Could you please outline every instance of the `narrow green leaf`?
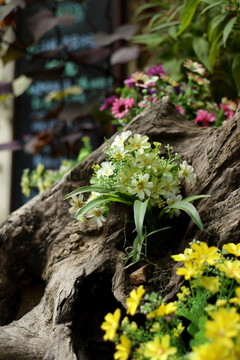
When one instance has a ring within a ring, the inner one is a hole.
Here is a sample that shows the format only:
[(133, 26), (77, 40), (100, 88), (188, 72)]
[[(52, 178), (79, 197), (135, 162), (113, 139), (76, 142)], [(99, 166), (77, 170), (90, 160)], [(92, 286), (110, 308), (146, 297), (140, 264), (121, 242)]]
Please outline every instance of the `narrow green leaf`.
[(81, 208), (77, 211), (76, 216), (77, 219), (83, 215), (87, 212), (93, 209), (94, 208), (99, 207), (106, 203), (110, 201), (111, 195), (101, 195), (103, 196), (98, 196), (98, 197), (93, 199), (88, 202)]
[(161, 13), (156, 13), (158, 14), (154, 13), (156, 14), (152, 16), (150, 20), (148, 25), (149, 27), (154, 26), (154, 24), (156, 20), (161, 19), (162, 22), (164, 20), (162, 20), (163, 18)]
[(138, 7), (136, 10), (134, 15), (137, 16), (142, 12), (148, 9), (154, 8), (156, 7), (156, 3), (155, 3), (151, 2), (153, 3), (144, 4)]
[(149, 233), (148, 233), (146, 237), (148, 237), (156, 233), (166, 230), (172, 228), (170, 227), (163, 227), (165, 228), (161, 228), (153, 231)]
[(208, 38), (210, 42), (211, 40), (211, 43), (214, 39), (219, 33), (218, 29), (217, 29), (219, 25), (223, 22), (224, 22), (225, 18), (227, 17), (228, 13), (223, 13), (225, 14), (220, 14), (213, 18), (212, 23), (211, 21), (209, 25)]
[(178, 32), (177, 35), (180, 35), (190, 24), (194, 16), (198, 6), (200, 2), (200, 0), (185, 0), (185, 1), (183, 9), (180, 20), (180, 27)]
[(119, 202), (125, 204), (129, 206), (132, 206), (132, 202), (130, 201), (125, 200), (123, 196), (122, 198), (120, 195), (107, 194), (109, 195), (102, 195), (95, 198), (87, 202), (83, 207), (79, 209), (76, 215), (76, 217), (77, 219), (84, 214), (93, 208), (101, 206), (107, 202)]
[(219, 1), (212, 3), (203, 9), (201, 13), (199, 14), (201, 15), (208, 11), (209, 10), (217, 6), (224, 5), (226, 4), (226, 2), (222, 0), (220, 1)]
[(204, 198), (211, 197), (211, 195), (194, 195), (183, 199), (184, 201), (191, 202), (197, 200), (201, 198)]
[(209, 57), (210, 71), (213, 71), (214, 66), (216, 62), (216, 60), (219, 54), (220, 48), (222, 43), (221, 36), (222, 38), (222, 33), (221, 31), (211, 44), (210, 50), (209, 53)]
[(107, 193), (114, 193), (114, 191), (110, 189), (95, 186), (91, 186), (91, 185), (89, 186), (83, 186), (77, 189), (76, 189), (63, 197), (63, 200), (65, 200), (73, 196), (81, 194), (86, 192), (90, 192)]
[(203, 229), (203, 225), (200, 217), (198, 212), (194, 206), (190, 203), (186, 201), (182, 200), (166, 207), (166, 208), (173, 209), (179, 209), (185, 211), (191, 218), (195, 223), (201, 230)]
[(149, 199), (143, 202), (139, 200), (135, 200), (134, 203), (133, 210), (134, 214), (134, 218), (136, 230), (138, 234), (142, 235), (143, 229), (143, 225), (146, 212), (149, 200)]
[(226, 44), (226, 43), (229, 36), (237, 20), (237, 16), (236, 16), (232, 18), (231, 18), (224, 28), (223, 33), (223, 44), (225, 48)]
[(140, 257), (141, 257), (142, 247), (144, 242), (146, 238), (144, 235), (140, 234), (138, 234), (134, 240), (133, 243), (133, 250), (131, 252), (132, 261), (135, 263), (135, 262), (139, 261)]
[[(169, 22), (166, 22), (162, 24), (155, 26), (151, 28), (151, 31), (155, 31), (164, 29), (170, 27), (175, 26), (179, 24), (179, 21), (173, 21)], [(178, 33), (177, 34), (178, 36)]]
[(195, 37), (193, 40), (193, 49), (198, 58), (204, 65), (208, 70), (210, 70), (209, 57), (209, 45), (208, 41), (207, 41), (201, 37)]

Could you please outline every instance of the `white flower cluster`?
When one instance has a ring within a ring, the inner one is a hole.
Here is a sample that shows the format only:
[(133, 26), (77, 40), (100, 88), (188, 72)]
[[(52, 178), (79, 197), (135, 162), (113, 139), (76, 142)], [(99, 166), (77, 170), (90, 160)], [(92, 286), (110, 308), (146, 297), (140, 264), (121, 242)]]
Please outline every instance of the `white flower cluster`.
[[(91, 183), (95, 186), (101, 188), (109, 189), (109, 193), (112, 192), (124, 194), (132, 197), (132, 202), (137, 199), (144, 201), (149, 199), (151, 206), (161, 208), (181, 200), (181, 183), (183, 179), (187, 183), (194, 184), (196, 180), (196, 176), (193, 167), (189, 165), (186, 161), (179, 163), (179, 156), (176, 154), (172, 154), (170, 146), (167, 146), (168, 153), (167, 157), (160, 156), (159, 150), (162, 144), (154, 142), (151, 146), (148, 136), (137, 134), (132, 135), (131, 131), (126, 131), (116, 136), (112, 144), (106, 146), (104, 151), (106, 154), (106, 160), (99, 165), (94, 165), (94, 174)], [(84, 219), (91, 219), (96, 221), (99, 226), (107, 219), (103, 216), (105, 207), (101, 206), (90, 213), (85, 214)], [(72, 213), (77, 210), (79, 203), (82, 206), (83, 199), (81, 194), (81, 198), (74, 197), (70, 201), (71, 207), (69, 211)]]

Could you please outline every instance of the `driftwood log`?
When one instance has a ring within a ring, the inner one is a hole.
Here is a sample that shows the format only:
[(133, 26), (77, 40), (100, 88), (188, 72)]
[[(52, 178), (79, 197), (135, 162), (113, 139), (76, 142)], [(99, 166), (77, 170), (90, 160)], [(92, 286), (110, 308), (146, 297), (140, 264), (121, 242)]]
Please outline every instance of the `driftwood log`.
[[(62, 201), (63, 196), (79, 186), (88, 185), (92, 172), (92, 164), (101, 162), (104, 158), (103, 145), (71, 171), (59, 182), (10, 215), (0, 227), (0, 360), (85, 360), (112, 359), (112, 345), (103, 341), (100, 326), (105, 314), (120, 306), (124, 307), (124, 300), (132, 285), (122, 259), (126, 225), (122, 220), (127, 212), (125, 207), (113, 206), (106, 225), (99, 229), (92, 225), (79, 223), (68, 214), (68, 201)], [(195, 204), (204, 224), (204, 230), (200, 231), (190, 223), (184, 228), (184, 232), (175, 234), (173, 241), (169, 243), (167, 251), (159, 253), (160, 263), (165, 264), (154, 279), (141, 275), (147, 286), (155, 281), (155, 290), (161, 289), (166, 297), (171, 297), (178, 285), (179, 279), (174, 275), (173, 266), (169, 256), (183, 250), (193, 238), (221, 247), (223, 243), (239, 241), (240, 197), (239, 181), (240, 165), (240, 132), (239, 111), (234, 119), (217, 128), (201, 128), (185, 120), (165, 98), (138, 115), (126, 128), (134, 133), (147, 134), (150, 140), (172, 145), (175, 151), (194, 166), (198, 181), (196, 185), (185, 189), (186, 195), (195, 194), (211, 194), (210, 198), (201, 199)], [(167, 270), (170, 275), (164, 279), (163, 273)]]

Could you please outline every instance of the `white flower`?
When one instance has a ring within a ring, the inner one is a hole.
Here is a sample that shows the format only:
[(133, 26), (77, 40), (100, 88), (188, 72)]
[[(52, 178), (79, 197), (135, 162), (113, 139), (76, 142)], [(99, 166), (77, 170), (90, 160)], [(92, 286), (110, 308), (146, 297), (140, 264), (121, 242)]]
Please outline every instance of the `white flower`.
[(100, 207), (98, 208), (94, 208), (90, 210), (89, 211), (86, 215), (86, 218), (91, 220), (91, 221), (96, 223), (97, 225), (97, 226), (101, 227), (106, 221), (106, 219), (103, 214), (105, 210), (105, 208), (104, 207)]
[[(182, 200), (182, 196), (180, 194), (176, 195), (172, 193), (167, 199), (166, 202), (168, 205), (172, 205), (176, 203), (177, 202)], [(181, 215), (180, 214), (180, 210), (178, 209), (176, 209), (172, 214), (172, 216), (169, 217), (172, 217), (173, 215), (177, 216)]]
[(80, 195), (75, 195), (70, 198), (69, 203), (71, 207), (69, 209), (69, 213), (72, 214), (76, 214), (79, 209), (82, 208), (83, 204), (84, 206), (83, 195), (84, 194), (78, 194)]
[(107, 150), (107, 154), (113, 158), (114, 160), (118, 161), (122, 160), (127, 152), (127, 150), (123, 147), (125, 146), (115, 146), (117, 145), (109, 147), (108, 152)]
[(106, 161), (107, 162), (103, 162), (101, 163), (101, 167), (97, 172), (97, 174), (96, 174), (98, 178), (102, 176), (108, 176), (106, 177), (113, 175), (115, 167), (115, 165), (110, 162)]
[(142, 154), (138, 153), (137, 152), (136, 159), (138, 162), (138, 164), (137, 164), (140, 168), (145, 167), (149, 168), (147, 169), (152, 169), (153, 172), (157, 172), (157, 169), (159, 165), (159, 161), (160, 161), (156, 153), (144, 153)]
[(123, 132), (119, 135), (116, 136), (111, 146), (123, 147), (124, 145), (124, 143), (132, 133), (131, 131), (127, 131)]
[(187, 163), (188, 162), (184, 160), (180, 165), (180, 169), (178, 173), (179, 178), (184, 178), (186, 182), (186, 183), (194, 185), (196, 182), (196, 174), (194, 172), (194, 168)]
[(173, 177), (171, 173), (170, 173), (165, 176), (163, 176), (155, 186), (154, 191), (154, 192), (165, 197), (163, 198), (167, 198), (172, 194), (177, 194), (179, 191), (179, 186), (180, 184), (178, 179), (173, 179)]
[(144, 150), (145, 149), (149, 149), (151, 146), (152, 145), (148, 142), (149, 138), (150, 137), (146, 136), (147, 135), (142, 136), (139, 134), (134, 134), (134, 137), (130, 138), (128, 141), (130, 145), (129, 144), (129, 148), (132, 150), (135, 150), (139, 152), (141, 154), (143, 154)]
[(148, 181), (150, 176), (149, 174), (139, 174), (137, 178), (133, 179), (131, 182), (131, 187), (129, 188), (129, 192), (132, 194), (137, 194), (137, 195), (141, 201), (142, 200), (145, 198), (145, 195), (149, 196), (151, 195), (151, 191), (149, 190), (153, 187), (153, 183)]

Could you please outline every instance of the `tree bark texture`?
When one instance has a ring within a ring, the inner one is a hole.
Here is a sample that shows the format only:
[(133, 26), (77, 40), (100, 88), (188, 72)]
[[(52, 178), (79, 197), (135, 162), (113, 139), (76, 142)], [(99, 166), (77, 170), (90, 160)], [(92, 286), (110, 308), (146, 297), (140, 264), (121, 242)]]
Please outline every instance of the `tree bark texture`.
[[(131, 278), (122, 261), (125, 237), (128, 232), (128, 225), (124, 220), (128, 211), (125, 206), (113, 205), (106, 224), (100, 229), (87, 223), (81, 223), (71, 217), (68, 212), (69, 204), (62, 197), (79, 186), (88, 185), (92, 172), (92, 165), (104, 160), (103, 145), (67, 174), (63, 179), (16, 211), (12, 213), (0, 227), (0, 360), (85, 360), (112, 359), (112, 345), (102, 340), (103, 333), (99, 328), (106, 313), (114, 311), (116, 307), (124, 307), (125, 298), (132, 286)], [(208, 194), (212, 197), (202, 199), (195, 203), (204, 224), (204, 230), (200, 231), (191, 222), (186, 225), (182, 233), (177, 231), (168, 246), (158, 255), (164, 265), (154, 278), (142, 272), (139, 280), (153, 285), (157, 291), (162, 291), (166, 298), (170, 298), (178, 288), (179, 279), (174, 273), (174, 264), (170, 259), (170, 255), (181, 252), (193, 238), (221, 247), (226, 242), (239, 242), (240, 196), (239, 184), (240, 162), (240, 135), (239, 110), (233, 120), (224, 123), (220, 128), (201, 128), (183, 118), (165, 98), (145, 110), (123, 129), (149, 136), (150, 140), (168, 144), (194, 167), (197, 177), (196, 186), (185, 188), (185, 195)], [(167, 270), (168, 276), (163, 278)]]

